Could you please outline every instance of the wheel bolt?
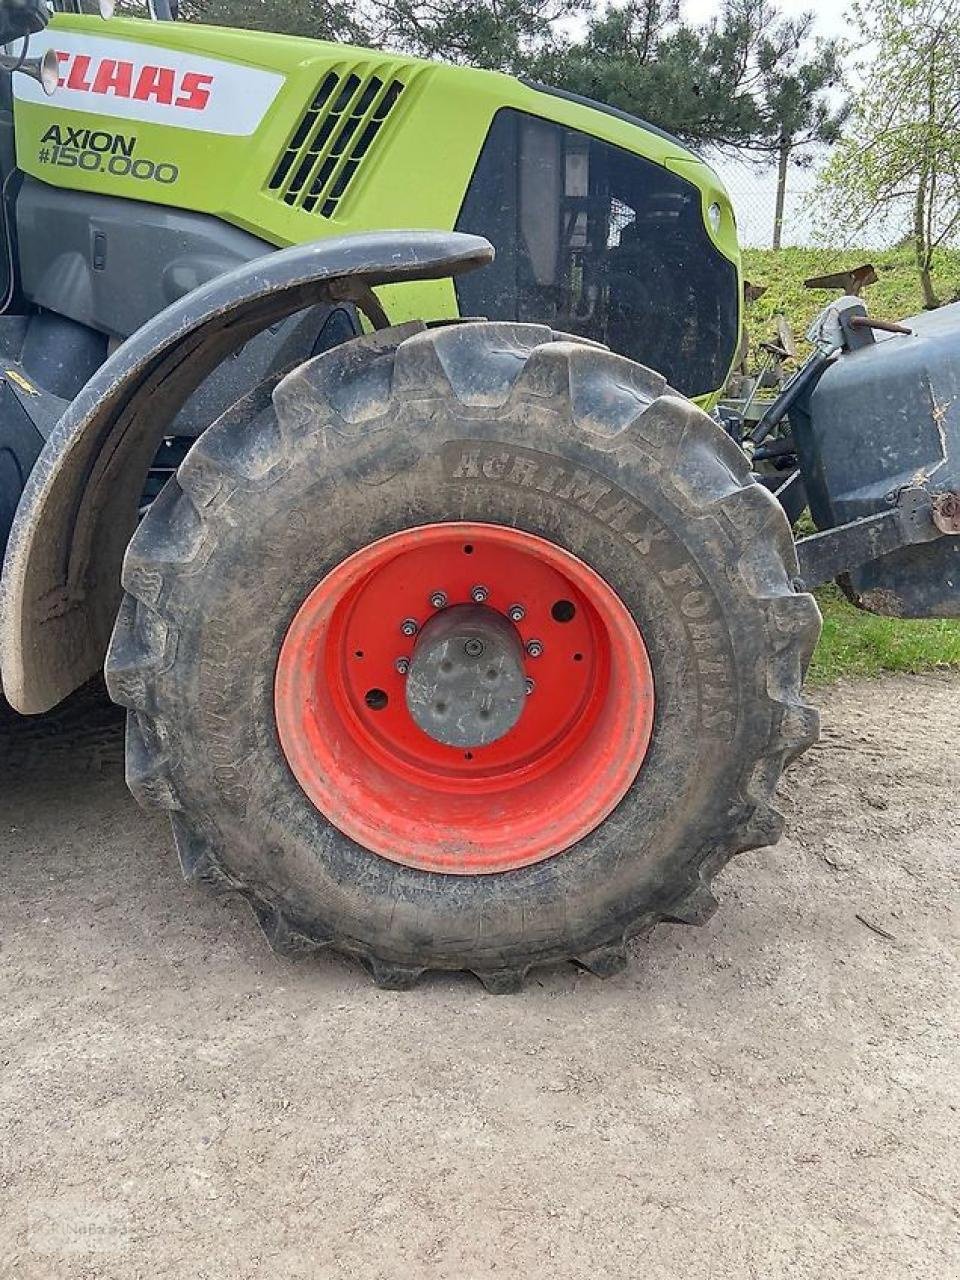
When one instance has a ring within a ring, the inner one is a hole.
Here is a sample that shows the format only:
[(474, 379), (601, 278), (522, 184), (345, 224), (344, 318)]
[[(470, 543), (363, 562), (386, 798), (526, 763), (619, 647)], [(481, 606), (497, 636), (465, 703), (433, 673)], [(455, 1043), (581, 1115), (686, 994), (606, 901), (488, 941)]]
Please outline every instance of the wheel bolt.
[(527, 677), (525, 681), (525, 691), (526, 695), (530, 695), (534, 691), (535, 685), (535, 681), (531, 678)]
[(514, 604), (508, 608), (508, 617), (515, 623), (519, 622), (525, 617), (525, 610), (523, 606), (519, 604)]
[(430, 597), (430, 603), (433, 608), (440, 609), (444, 607), (447, 603), (447, 594), (441, 590), (437, 590), (432, 593)]
[(526, 651), (529, 657), (533, 658), (537, 658), (543, 654), (543, 643), (536, 639), (530, 639), (526, 645)]
[(482, 604), (487, 600), (489, 593), (487, 588), (481, 584), (473, 587), (471, 593), (471, 597), (474, 602), (478, 604)]
[(395, 670), (401, 675), (405, 675), (409, 672), (410, 662), (407, 657), (398, 657), (395, 661)]
[(406, 618), (401, 625), (401, 632), (406, 636), (411, 637), (417, 634), (419, 628), (416, 620), (412, 618)]

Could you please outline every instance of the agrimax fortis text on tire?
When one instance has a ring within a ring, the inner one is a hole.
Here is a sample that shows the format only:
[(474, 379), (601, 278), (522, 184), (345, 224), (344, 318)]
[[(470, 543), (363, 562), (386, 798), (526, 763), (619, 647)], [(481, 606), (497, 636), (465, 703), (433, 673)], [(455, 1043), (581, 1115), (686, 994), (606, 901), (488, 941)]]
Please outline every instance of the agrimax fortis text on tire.
[[(569, 958), (603, 974), (622, 965), (625, 940), (666, 918), (699, 923), (714, 910), (710, 878), (734, 853), (776, 841), (782, 825), (771, 799), (782, 768), (817, 737), (817, 716), (801, 699), (801, 682), (820, 627), (814, 599), (793, 589), (796, 562), (789, 529), (778, 504), (752, 478), (742, 453), (699, 409), (669, 391), (657, 375), (623, 358), (533, 325), (474, 323), (422, 331), (415, 326), (373, 335), (329, 352), (290, 373), (274, 391), (251, 395), (205, 432), (148, 514), (127, 550), (124, 600), (109, 654), (107, 676), (113, 698), (128, 707), (128, 782), (141, 803), (169, 810), (185, 873), (223, 881), (248, 897), (273, 944), (282, 950), (327, 945), (360, 957), (382, 984), (404, 986), (425, 969), (469, 969), (494, 990), (514, 988), (531, 965)], [(532, 865), (494, 875), (449, 875), (410, 867), (376, 855), (341, 834), (306, 798), (281, 751), (273, 709), (277, 659), (292, 617), (323, 576), (376, 538), (443, 521), (490, 522), (534, 533), (581, 558), (614, 589), (640, 630), (652, 665), (657, 700), (652, 740), (638, 775), (614, 811), (570, 849)]]

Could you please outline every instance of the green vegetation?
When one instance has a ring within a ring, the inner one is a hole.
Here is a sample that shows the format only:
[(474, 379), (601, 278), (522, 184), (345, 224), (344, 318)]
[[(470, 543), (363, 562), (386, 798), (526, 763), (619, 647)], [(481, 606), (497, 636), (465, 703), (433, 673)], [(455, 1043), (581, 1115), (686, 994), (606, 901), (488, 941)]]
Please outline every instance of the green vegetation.
[(850, 14), (855, 35), (852, 47), (870, 52), (854, 63), (860, 82), (845, 134), (819, 178), (816, 195), (822, 226), (832, 227), (838, 219), (850, 225), (853, 237), (879, 222), (907, 228), (926, 307), (935, 308), (945, 300), (932, 282), (932, 267), (939, 248), (954, 241), (960, 225), (960, 135), (957, 128), (957, 108), (960, 101), (960, 0), (856, 0)]
[(887, 671), (915, 673), (940, 668), (960, 668), (960, 620), (906, 620), (881, 617), (862, 612), (850, 604), (833, 585), (817, 591), (817, 598), (824, 616), (823, 634), (810, 668), (809, 681), (816, 684), (830, 683), (843, 676), (875, 676)]
[[(752, 346), (773, 336), (776, 314), (784, 313), (792, 326), (801, 351), (807, 349), (802, 337), (816, 313), (835, 295), (827, 291), (804, 289), (803, 279), (872, 262), (880, 280), (865, 291), (865, 300), (874, 314), (889, 319), (896, 319), (921, 311), (923, 300), (912, 246), (881, 250), (785, 248), (777, 251), (769, 249), (744, 249), (744, 276), (754, 284), (767, 286), (767, 292), (747, 309), (747, 323)], [(938, 252), (934, 261), (933, 280), (940, 297), (949, 302), (960, 294), (960, 249), (945, 249)]]
[[(786, 314), (802, 352), (807, 348), (801, 337), (818, 311), (831, 296), (829, 292), (806, 290), (803, 279), (872, 261), (880, 279), (866, 290), (866, 300), (874, 314), (894, 319), (921, 311), (923, 302), (912, 246), (880, 251), (789, 248), (778, 250), (744, 249), (744, 273), (752, 283), (769, 286), (764, 296), (748, 308), (747, 321), (752, 343), (772, 336), (776, 314)], [(853, 607), (835, 586), (828, 586), (816, 592), (824, 618), (823, 633), (810, 669), (810, 683), (826, 684), (844, 676), (876, 676), (886, 671), (917, 672), (940, 668), (960, 668), (960, 620), (902, 620), (871, 615)], [(951, 299), (960, 293), (960, 250), (943, 250), (936, 256), (934, 279), (942, 297)]]

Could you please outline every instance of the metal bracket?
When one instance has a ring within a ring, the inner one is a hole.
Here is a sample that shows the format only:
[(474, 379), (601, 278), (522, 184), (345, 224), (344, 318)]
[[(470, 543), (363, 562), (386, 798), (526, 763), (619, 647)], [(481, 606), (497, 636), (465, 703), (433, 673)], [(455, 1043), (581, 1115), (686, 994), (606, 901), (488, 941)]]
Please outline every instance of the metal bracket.
[(896, 505), (889, 510), (871, 515), (799, 540), (796, 545), (801, 577), (805, 589), (809, 590), (835, 579), (842, 574), (906, 546), (936, 540), (945, 535), (960, 535), (960, 495), (953, 493), (934, 494), (918, 485), (900, 490)]
[(934, 524), (941, 533), (949, 536), (960, 535), (960, 494), (952, 492), (946, 492), (934, 496), (932, 507), (932, 516)]

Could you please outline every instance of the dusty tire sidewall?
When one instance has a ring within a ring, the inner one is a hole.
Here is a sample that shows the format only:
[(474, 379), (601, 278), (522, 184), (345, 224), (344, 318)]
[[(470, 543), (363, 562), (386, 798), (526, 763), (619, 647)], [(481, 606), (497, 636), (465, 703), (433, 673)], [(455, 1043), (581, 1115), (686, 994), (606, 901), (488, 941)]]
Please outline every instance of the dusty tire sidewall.
[[(183, 808), (232, 876), (316, 938), (335, 935), (340, 945), (395, 961), (440, 967), (498, 966), (557, 958), (590, 948), (653, 920), (694, 883), (705, 849), (746, 814), (745, 781), (770, 737), (770, 702), (763, 696), (764, 622), (761, 608), (737, 578), (737, 542), (715, 515), (692, 513), (636, 441), (586, 439), (561, 413), (532, 404), (508, 417), (438, 401), (400, 405), (387, 421), (338, 441), (322, 431), (301, 440), (292, 458), (263, 482), (239, 488), (203, 517), (214, 533), (198, 571), (177, 581), (167, 605), (177, 619), (176, 659), (158, 689), (159, 715)], [(294, 612), (326, 572), (374, 539), (417, 525), (454, 519), (501, 523), (541, 535), (585, 560), (616, 590), (640, 627), (654, 667), (657, 707), (653, 741), (639, 776), (613, 815), (571, 850), (528, 868), (491, 876), (444, 876), (407, 868), (365, 850), (331, 826), (306, 798), (286, 763), (276, 734), (273, 701), (277, 655)], [(619, 501), (634, 514), (604, 517)]]

